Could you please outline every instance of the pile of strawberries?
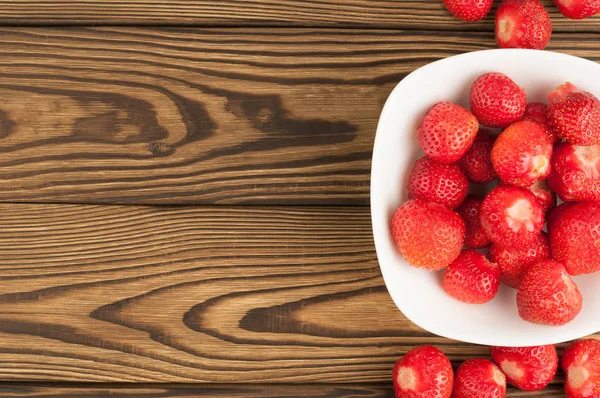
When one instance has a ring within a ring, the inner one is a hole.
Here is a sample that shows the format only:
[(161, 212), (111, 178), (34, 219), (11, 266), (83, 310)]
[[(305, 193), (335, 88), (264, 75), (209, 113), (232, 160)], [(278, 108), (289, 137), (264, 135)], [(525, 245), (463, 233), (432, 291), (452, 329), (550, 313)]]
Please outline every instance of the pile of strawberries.
[[(496, 13), (495, 26), (496, 42), (500, 48), (517, 48), (544, 49), (549, 42), (552, 30), (551, 22), (545, 7), (537, 0), (503, 0)], [(463, 20), (473, 22), (484, 18), (489, 12), (492, 6), (493, 0), (442, 0), (450, 13)], [(562, 15), (572, 19), (583, 19), (594, 15), (600, 12), (600, 0), (553, 0)]]
[[(537, 346), (521, 348), (499, 347), (489, 347), (490, 355), (493, 361), (483, 358), (470, 359), (462, 363), (454, 373), (450, 361), (439, 349), (425, 344), (410, 351), (396, 363), (393, 372), (394, 387), (397, 398), (500, 398), (506, 397), (506, 386), (507, 382), (524, 391), (539, 391), (546, 387), (554, 377), (558, 367), (558, 356), (554, 345)], [(565, 393), (568, 398), (591, 398), (600, 396), (600, 341), (592, 338), (571, 343), (565, 350), (561, 359), (561, 365), (565, 372)]]
[[(579, 90), (569, 82), (564, 84), (548, 95), (549, 104), (527, 103), (525, 91), (505, 74), (491, 72), (480, 76), (472, 85), (470, 93), (471, 111), (450, 102), (435, 103), (426, 113), (418, 129), (418, 139), (425, 156), (414, 163), (408, 182), (408, 200), (397, 209), (391, 221), (391, 233), (400, 252), (411, 266), (434, 271), (444, 270), (442, 286), (449, 295), (465, 303), (482, 304), (494, 299), (501, 283), (517, 289), (516, 302), (520, 318), (530, 322), (547, 325), (563, 325), (574, 319), (582, 308), (583, 297), (571, 276), (592, 273), (600, 269), (600, 101), (591, 93)], [(485, 196), (467, 195), (469, 186), (490, 189), (498, 176), (500, 181)], [(499, 135), (482, 125), (502, 130)], [(557, 195), (565, 202), (557, 207)], [(547, 220), (547, 233), (542, 230)]]

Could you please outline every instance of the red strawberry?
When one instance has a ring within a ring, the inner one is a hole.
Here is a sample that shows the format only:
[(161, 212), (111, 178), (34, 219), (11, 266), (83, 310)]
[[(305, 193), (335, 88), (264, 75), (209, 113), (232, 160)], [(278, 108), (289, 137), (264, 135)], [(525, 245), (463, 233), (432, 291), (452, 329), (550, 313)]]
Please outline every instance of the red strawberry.
[(550, 187), (564, 201), (600, 201), (600, 145), (586, 146), (578, 146), (568, 143), (560, 143), (555, 146), (551, 163), (551, 172), (547, 180)]
[(458, 214), (439, 204), (421, 199), (413, 199), (406, 202), (395, 211), (391, 223), (391, 230), (392, 236), (400, 252), (412, 266), (429, 270), (441, 270), (457, 258), (461, 251), (465, 235), (465, 223)]
[(460, 205), (466, 197), (468, 188), (468, 182), (465, 176), (457, 165), (440, 163), (427, 157), (423, 157), (415, 162), (409, 178), (408, 189), (409, 198), (419, 198), (438, 203), (454, 208)]
[(451, 296), (463, 302), (473, 304), (480, 304), (485, 303), (493, 299), (497, 293), (500, 281), (500, 271), (496, 264), (490, 263), (484, 255), (472, 249), (469, 249), (462, 252), (457, 259), (448, 266), (444, 272), (443, 285), (444, 290)]
[(450, 361), (441, 351), (434, 347), (429, 345), (424, 345), (413, 349), (408, 352), (399, 360), (396, 363), (393, 370), (393, 381), (396, 398), (449, 398), (451, 394), (454, 376)]
[(466, 247), (475, 248), (483, 248), (488, 246), (491, 242), (481, 226), (480, 219), (480, 210), (483, 199), (474, 195), (468, 195), (466, 198), (457, 210), (458, 214), (462, 217), (466, 225), (466, 234), (464, 244)]
[(499, 266), (501, 273), (501, 282), (513, 288), (519, 288), (520, 283), (525, 272), (531, 265), (550, 258), (550, 250), (546, 233), (541, 232), (532, 243), (522, 248), (518, 248), (511, 246), (503, 246), (496, 244), (492, 244), (489, 249), (488, 254), (490, 260)]
[(559, 138), (555, 132), (551, 128), (549, 124), (547, 115), (548, 111), (548, 106), (542, 103), (538, 102), (533, 102), (526, 105), (525, 111), (523, 115), (523, 120), (526, 120), (534, 122), (540, 125), (553, 143), (559, 141)]
[(504, 0), (499, 7), (496, 13), (496, 23), (495, 27), (496, 41), (500, 48), (513, 48), (544, 49), (549, 42), (552, 30), (552, 25), (547, 12), (543, 5), (537, 0)]
[(497, 366), (489, 360), (479, 358), (475, 358), (463, 362), (458, 368), (455, 375), (453, 393), (452, 398), (502, 398), (506, 396), (506, 380), (505, 376)]
[(491, 182), (496, 176), (491, 160), (491, 152), (496, 136), (486, 129), (480, 129), (472, 145), (464, 155), (457, 163), (469, 181), (476, 183), (482, 183)]
[(560, 138), (576, 145), (592, 145), (600, 143), (600, 101), (593, 94), (583, 91), (579, 91), (571, 83), (567, 83), (548, 95), (550, 102), (548, 110), (548, 120), (551, 127)]
[(529, 391), (536, 391), (544, 389), (554, 377), (558, 366), (558, 356), (554, 345), (543, 345), (545, 346), (521, 347), (490, 347), (490, 354), (495, 363), (499, 366), (505, 375), (509, 383), (522, 390)]
[(562, 264), (551, 260), (545, 260), (531, 266), (524, 274), (517, 295), (517, 305), (519, 314), (522, 319), (533, 323), (558, 326), (568, 323), (578, 315), (582, 307), (582, 296), (576, 284), (572, 280)]
[(511, 125), (501, 133), (494, 144), (491, 154), (491, 159), (495, 170), (501, 180), (507, 183), (523, 187), (530, 187), (534, 182), (546, 178), (550, 171), (550, 164), (552, 153), (552, 143), (542, 128), (536, 123), (528, 121), (520, 121)]
[(600, 204), (591, 202), (583, 202), (581, 203), (564, 203), (552, 211), (548, 218), (548, 231), (550, 247), (553, 259), (563, 264), (570, 275), (588, 274), (600, 270)]
[(554, 2), (558, 8), (561, 13), (565, 16), (572, 19), (583, 19), (592, 16), (596, 14), (600, 11), (600, 0), (554, 0)]
[(491, 191), (482, 203), (480, 216), (481, 224), (486, 234), (492, 241), (505, 247), (523, 247), (534, 241), (539, 234), (544, 224), (544, 215), (541, 206), (533, 194), (528, 190), (514, 186), (500, 185)]
[(556, 193), (551, 190), (546, 180), (542, 180), (540, 181), (536, 181), (529, 189), (536, 197), (538, 201), (542, 206), (544, 213), (546, 213), (555, 207), (557, 203), (557, 198)]
[(592, 338), (573, 342), (565, 348), (561, 361), (561, 365), (565, 372), (565, 393), (568, 398), (595, 398), (600, 397), (600, 341)]
[(506, 127), (518, 121), (522, 118), (526, 105), (526, 95), (524, 89), (518, 85), (507, 76), (501, 73), (492, 72), (480, 76), (473, 84), (470, 91), (470, 102), (472, 111), (481, 124), (491, 127)]
[(477, 21), (485, 17), (491, 9), (492, 4), (492, 0), (443, 0), (444, 3), (449, 12), (458, 18), (463, 20), (472, 22)]
[(454, 163), (462, 157), (472, 144), (477, 134), (479, 124), (476, 118), (467, 110), (457, 105), (446, 102), (441, 102), (432, 106), (428, 111), (418, 129), (418, 139), (422, 149), (429, 157), (443, 163)]

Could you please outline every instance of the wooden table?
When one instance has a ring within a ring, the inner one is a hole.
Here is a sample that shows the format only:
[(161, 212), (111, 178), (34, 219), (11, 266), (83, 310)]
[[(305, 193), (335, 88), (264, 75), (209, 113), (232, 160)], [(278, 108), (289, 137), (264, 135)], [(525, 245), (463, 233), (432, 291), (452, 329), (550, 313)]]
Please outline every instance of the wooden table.
[[(380, 110), (393, 86), (413, 69), (446, 56), (494, 47), (492, 17), (470, 25), (451, 18), (438, 0), (204, 0), (60, 1), (0, 0), (0, 237), (0, 396), (5, 397), (159, 397), (392, 397), (391, 372), (394, 361), (417, 344), (437, 344), (456, 364), (470, 357), (487, 355), (487, 348), (438, 338), (410, 324), (394, 306), (381, 278), (372, 240), (368, 203), (371, 149)], [(577, 22), (564, 19), (546, 0), (555, 29), (549, 49), (599, 60), (600, 17)], [(544, 393), (530, 394), (510, 390), (510, 397), (562, 397), (561, 374)]]

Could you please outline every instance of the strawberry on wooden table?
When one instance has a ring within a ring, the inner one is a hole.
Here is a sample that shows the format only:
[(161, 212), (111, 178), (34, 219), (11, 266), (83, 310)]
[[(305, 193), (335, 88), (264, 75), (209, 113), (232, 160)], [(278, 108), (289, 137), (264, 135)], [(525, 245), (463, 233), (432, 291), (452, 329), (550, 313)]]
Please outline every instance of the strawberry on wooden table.
[(533, 241), (524, 247), (504, 246), (494, 243), (489, 247), (488, 254), (490, 260), (498, 265), (501, 274), (500, 278), (501, 282), (508, 286), (518, 289), (525, 272), (530, 266), (536, 263), (550, 258), (550, 251), (547, 236), (545, 232), (541, 232)]
[(460, 205), (466, 197), (468, 188), (468, 182), (465, 176), (457, 165), (441, 163), (427, 157), (423, 157), (415, 162), (409, 178), (408, 189), (409, 198), (419, 198), (431, 201), (454, 208)]
[(552, 143), (556, 143), (559, 139), (558, 135), (552, 130), (549, 124), (548, 119), (548, 106), (540, 102), (534, 102), (527, 104), (522, 120), (526, 120), (534, 122), (540, 125), (543, 129), (550, 139)]
[(592, 201), (600, 201), (600, 144), (588, 146), (579, 146), (568, 143), (560, 143), (555, 146), (553, 156), (551, 162), (551, 171), (547, 180), (550, 187), (563, 201), (575, 202)]
[(540, 125), (530, 121), (519, 121), (506, 128), (497, 138), (492, 149), (491, 157), (494, 168), (500, 179), (506, 183), (523, 187), (529, 187), (535, 182), (546, 178), (550, 172), (550, 168), (552, 153), (552, 143)]
[(548, 14), (544, 6), (537, 0), (503, 0), (496, 13), (496, 21), (495, 28), (496, 42), (500, 48), (513, 48), (544, 49), (549, 42), (552, 30), (552, 25)]
[(496, 176), (491, 159), (491, 151), (497, 137), (487, 129), (481, 128), (478, 133), (472, 145), (464, 155), (457, 163), (469, 181), (475, 183), (485, 183), (490, 182), (496, 178)]
[(506, 247), (524, 247), (528, 245), (538, 237), (544, 225), (544, 216), (542, 208), (532, 192), (526, 189), (507, 185), (497, 185), (486, 197), (482, 203), (480, 217), (482, 227), (487, 235), (493, 242)]
[(548, 120), (551, 127), (560, 138), (576, 145), (592, 145), (600, 143), (600, 101), (592, 94), (585, 91), (581, 91), (571, 83), (565, 83), (549, 94)]
[(395, 365), (393, 371), (393, 381), (396, 398), (449, 398), (452, 391), (454, 376), (450, 361), (439, 349), (429, 345), (424, 345), (411, 350), (402, 357)]
[(460, 159), (467, 151), (472, 144), (477, 134), (479, 127), (479, 123), (473, 114), (464, 108), (458, 105), (446, 102), (441, 102), (432, 106), (427, 112), (423, 120), (418, 128), (418, 140), (423, 151), (431, 158), (443, 163), (453, 163)]
[(586, 339), (574, 342), (565, 348), (561, 361), (561, 365), (566, 374), (565, 381), (565, 391), (567, 398), (596, 398), (600, 397), (600, 341), (593, 339)]
[(476, 79), (471, 88), (470, 93), (470, 100), (471, 110), (481, 124), (490, 127), (506, 127), (522, 119), (523, 114), (527, 103), (526, 98), (525, 90), (504, 74), (496, 72), (491, 72), (482, 75)]
[(466, 249), (445, 270), (443, 280), (443, 288), (449, 295), (463, 302), (471, 304), (480, 304), (485, 303), (493, 299), (498, 291), (500, 280), (500, 271), (497, 265), (489, 262), (487, 258), (482, 254), (472, 249)]
[(552, 257), (563, 264), (570, 275), (589, 274), (600, 270), (600, 204), (592, 202), (583, 202), (581, 203), (563, 203), (551, 212), (548, 218), (548, 229), (549, 241)]
[(443, 0), (444, 3), (449, 12), (455, 16), (465, 21), (473, 22), (481, 19), (487, 15), (491, 8), (493, 1), (491, 0)]
[(508, 382), (518, 388), (525, 391), (536, 391), (541, 390), (547, 386), (554, 377), (558, 366), (558, 357), (556, 349), (553, 345), (542, 345), (544, 346), (521, 347), (490, 347), (490, 354), (493, 360), (501, 369), (505, 375)]
[(583, 298), (576, 284), (571, 278), (562, 264), (551, 260), (545, 260), (529, 267), (522, 278), (517, 295), (517, 308), (522, 319), (533, 323), (558, 326), (568, 323), (576, 317), (581, 310)]
[(454, 386), (452, 396), (454, 398), (502, 398), (506, 396), (506, 380), (505, 376), (499, 368), (492, 362), (488, 360), (479, 358), (475, 358), (463, 362), (457, 369), (454, 380)]
[(421, 199), (413, 199), (406, 202), (397, 209), (393, 216), (391, 223), (391, 234), (400, 252), (411, 265), (429, 270), (439, 270), (450, 264), (461, 252), (465, 235), (465, 223), (459, 215), (442, 205)]
[(554, 2), (558, 8), (561, 13), (565, 16), (572, 19), (583, 19), (594, 15), (600, 12), (600, 0), (554, 0)]
[(475, 195), (468, 195), (466, 198), (457, 210), (458, 214), (462, 217), (465, 222), (466, 228), (466, 233), (464, 243), (465, 246), (469, 248), (483, 248), (488, 246), (491, 242), (485, 233), (485, 232), (481, 226), (480, 219), (480, 210), (483, 199)]

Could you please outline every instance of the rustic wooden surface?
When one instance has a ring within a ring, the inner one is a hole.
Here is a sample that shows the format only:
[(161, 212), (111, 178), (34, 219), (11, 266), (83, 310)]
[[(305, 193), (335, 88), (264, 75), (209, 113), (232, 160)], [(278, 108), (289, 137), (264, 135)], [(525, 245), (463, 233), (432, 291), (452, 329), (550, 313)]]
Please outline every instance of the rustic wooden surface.
[[(467, 358), (487, 355), (487, 348), (436, 337), (416, 327), (396, 309), (382, 282), (373, 245), (368, 205), (371, 150), (379, 113), (390, 91), (404, 76), (426, 63), (456, 54), (495, 47), (492, 16), (471, 25), (450, 17), (439, 0), (239, 0), (231, 1), (87, 0), (41, 1), (0, 1), (0, 288), (0, 397), (143, 397), (394, 397), (389, 374), (396, 359), (419, 344), (434, 344), (447, 353), (455, 366)], [(600, 17), (575, 22), (562, 17), (549, 0), (545, 0), (555, 29), (549, 49), (600, 61)], [(561, 371), (549, 388), (536, 394), (509, 389), (509, 397), (562, 397)]]

